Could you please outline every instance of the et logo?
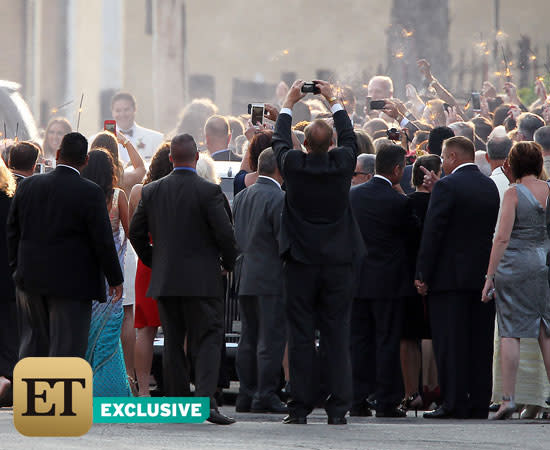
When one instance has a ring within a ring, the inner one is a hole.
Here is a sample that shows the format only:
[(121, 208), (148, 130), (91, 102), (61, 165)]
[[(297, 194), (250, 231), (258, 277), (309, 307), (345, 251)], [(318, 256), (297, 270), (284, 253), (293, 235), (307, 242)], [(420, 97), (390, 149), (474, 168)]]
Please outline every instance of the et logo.
[(83, 359), (74, 357), (29, 357), (19, 361), (14, 370), (13, 377), (13, 414), (15, 427), (22, 434), (28, 436), (80, 436), (88, 432), (92, 425), (93, 411), (92, 382), (92, 370), (88, 362)]

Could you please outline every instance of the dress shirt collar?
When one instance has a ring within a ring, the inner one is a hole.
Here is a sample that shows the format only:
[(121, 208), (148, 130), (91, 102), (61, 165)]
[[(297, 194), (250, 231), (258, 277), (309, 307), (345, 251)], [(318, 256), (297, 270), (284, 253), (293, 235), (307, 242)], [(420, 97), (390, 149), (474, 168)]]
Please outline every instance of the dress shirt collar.
[(454, 169), (451, 173), (455, 173), (458, 170), (466, 166), (472, 165), (476, 165), (475, 163), (469, 162), (470, 163), (465, 163), (460, 165)]
[(492, 171), (491, 176), (500, 175), (504, 175), (504, 172), (502, 170), (502, 166), (499, 166)]
[(391, 181), (385, 177), (381, 175), (377, 174), (376, 175), (375, 173), (374, 178), (379, 178), (386, 181), (392, 188), (393, 186), (393, 185)]
[(77, 174), (81, 175), (80, 171), (77, 169), (71, 166), (63, 164), (57, 164), (56, 167), (64, 167), (74, 170)]
[(119, 130), (121, 133), (129, 136), (132, 137), (136, 130), (136, 122), (134, 122), (130, 128), (126, 130), (119, 129)]
[(270, 180), (277, 185), (280, 190), (281, 188), (281, 187), (280, 183), (276, 180), (268, 176), (263, 175), (259, 175), (258, 178), (261, 178)]
[(221, 149), (223, 150), (219, 150), (211, 154), (210, 156), (213, 157), (217, 154), (224, 152), (225, 152), (229, 149)]
[(14, 176), (17, 177), (24, 179), (27, 178), (27, 177), (18, 173), (13, 173)]
[(182, 166), (178, 167), (174, 167), (173, 171), (188, 171), (192, 172), (197, 173), (196, 169), (192, 167)]

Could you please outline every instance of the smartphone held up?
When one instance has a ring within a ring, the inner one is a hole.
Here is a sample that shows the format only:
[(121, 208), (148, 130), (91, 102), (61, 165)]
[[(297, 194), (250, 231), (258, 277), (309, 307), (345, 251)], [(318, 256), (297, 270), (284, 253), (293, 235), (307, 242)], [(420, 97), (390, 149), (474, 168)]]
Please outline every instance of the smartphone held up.
[(252, 103), (248, 105), (248, 112), (251, 116), (251, 122), (253, 126), (258, 126), (263, 125), (264, 121), (265, 108), (265, 104), (261, 103)]
[(116, 121), (114, 120), (105, 120), (104, 123), (104, 130), (112, 133), (116, 136), (117, 135), (116, 126)]

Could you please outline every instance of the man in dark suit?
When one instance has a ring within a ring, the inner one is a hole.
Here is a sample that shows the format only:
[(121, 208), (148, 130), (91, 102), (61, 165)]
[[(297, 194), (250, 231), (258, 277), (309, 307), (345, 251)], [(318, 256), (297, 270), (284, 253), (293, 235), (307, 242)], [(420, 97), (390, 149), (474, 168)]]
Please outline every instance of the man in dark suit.
[(278, 239), (284, 196), (281, 186), (283, 180), (278, 169), (273, 150), (269, 148), (261, 153), (258, 162), (259, 177), (255, 184), (240, 192), (235, 199), (233, 204), (236, 240), (241, 253), (239, 258), (237, 278), (241, 324), (241, 333), (236, 361), (236, 367), (240, 383), (239, 394), (236, 405), (238, 412), (262, 412), (285, 413), (289, 410), (276, 394), (279, 385), (283, 355), (286, 342), (286, 317), (282, 292), (282, 263), (278, 249)]
[[(442, 167), (447, 175), (434, 184), (426, 217), (418, 257), (415, 283), (420, 294), (428, 296), (434, 350), (437, 364), (443, 403), (441, 408), (423, 415), (427, 418), (487, 418), (492, 388), (492, 364), (495, 303), (482, 303), (480, 299), (491, 250), (493, 236), (499, 208), (499, 193), (493, 181), (482, 174), (474, 163), (475, 149), (472, 141), (463, 137), (453, 137), (445, 141), (442, 154)], [(425, 184), (432, 187), (433, 175), (427, 175)]]
[[(219, 186), (202, 179), (196, 174), (196, 163), (199, 156), (196, 144), (192, 136), (185, 134), (174, 137), (171, 143), (170, 157), (175, 170), (168, 176), (149, 184), (143, 188), (141, 200), (131, 222), (129, 236), (132, 244), (143, 263), (153, 269), (147, 296), (158, 299), (159, 313), (164, 332), (164, 383), (168, 396), (189, 396), (189, 378), (183, 353), (183, 343), (187, 336), (187, 355), (194, 373), (195, 395), (211, 398), (211, 408), (209, 421), (219, 424), (231, 424), (234, 420), (220, 413), (213, 396), (217, 387), (221, 347), (223, 343), (223, 297), (222, 268), (228, 271), (233, 269), (237, 252), (231, 221), (226, 211), (223, 194)], [(150, 245), (149, 234), (154, 244)]]
[(33, 175), (35, 171), (37, 161), (40, 151), (37, 145), (31, 142), (23, 141), (18, 143), (10, 150), (8, 166), (15, 177), (17, 184), (18, 184), (24, 179)]
[(123, 277), (114, 242), (104, 194), (96, 184), (80, 176), (80, 170), (87, 162), (87, 141), (80, 133), (69, 133), (63, 139), (56, 158), (57, 166), (55, 170), (47, 174), (30, 177), (20, 183), (14, 196), (7, 224), (8, 246), (8, 257), (15, 279), (20, 337), (19, 357), (38, 356), (73, 356), (84, 357), (87, 346), (91, 314), (91, 300), (106, 300), (105, 276), (115, 301), (121, 298)]
[(350, 203), (369, 253), (364, 259), (361, 272), (359, 292), (353, 305), (352, 324), (352, 354), (358, 359), (352, 360), (354, 377), (354, 406), (364, 403), (367, 392), (362, 391), (360, 382), (363, 372), (371, 369), (360, 363), (369, 356), (353, 350), (371, 330), (375, 329), (376, 355), (376, 417), (404, 417), (406, 413), (396, 408), (401, 398), (401, 385), (399, 348), (404, 316), (404, 299), (414, 294), (413, 280), (409, 270), (409, 258), (419, 239), (419, 222), (413, 211), (409, 198), (397, 192), (394, 188), (400, 182), (405, 165), (405, 150), (397, 145), (391, 145), (380, 150), (376, 156), (376, 173), (371, 181), (350, 189)]
[(305, 423), (317, 400), (313, 372), (315, 357), (315, 335), (316, 321), (321, 334), (321, 342), (327, 361), (322, 368), (327, 374), (328, 397), (325, 406), (330, 424), (346, 424), (345, 415), (351, 405), (352, 395), (349, 344), (350, 311), (353, 294), (353, 261), (358, 259), (363, 250), (361, 236), (349, 205), (349, 188), (356, 164), (357, 148), (355, 135), (349, 118), (343, 107), (337, 100), (329, 83), (322, 81), (314, 81), (320, 92), (331, 105), (339, 146), (330, 150), (333, 130), (324, 120), (315, 120), (305, 130), (305, 145), (307, 153), (292, 149), (291, 132), (292, 106), (306, 95), (301, 92), (304, 81), (298, 80), (291, 87), (277, 120), (272, 145), (287, 188), (281, 223), (280, 252), (284, 259), (283, 276), (285, 284), (286, 306), (289, 323), (289, 354), (291, 394), (289, 405), (290, 414), (285, 418), (284, 423)]
[(224, 116), (214, 115), (207, 120), (204, 130), (206, 145), (211, 157), (216, 161), (241, 161), (241, 158), (236, 155), (228, 148), (231, 140), (231, 129), (228, 121)]

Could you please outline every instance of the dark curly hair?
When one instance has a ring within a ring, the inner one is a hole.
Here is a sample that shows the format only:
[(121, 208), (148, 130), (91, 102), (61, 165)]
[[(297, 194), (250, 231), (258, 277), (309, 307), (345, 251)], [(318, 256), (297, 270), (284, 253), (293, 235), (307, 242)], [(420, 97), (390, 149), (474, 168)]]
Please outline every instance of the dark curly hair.
[(97, 184), (101, 188), (105, 195), (107, 203), (112, 199), (114, 188), (117, 183), (117, 178), (115, 170), (115, 166), (113, 158), (110, 152), (107, 149), (97, 148), (88, 152), (88, 164), (82, 169), (81, 174), (83, 177)]
[(247, 155), (250, 167), (253, 172), (257, 171), (258, 165), (258, 159), (261, 152), (267, 148), (271, 146), (272, 141), (273, 131), (269, 130), (264, 130), (254, 135), (248, 147)]
[(158, 148), (154, 154), (151, 160), (149, 168), (143, 183), (145, 185), (152, 182), (157, 180), (171, 173), (173, 169), (173, 165), (169, 158), (170, 152), (170, 141), (164, 141)]

